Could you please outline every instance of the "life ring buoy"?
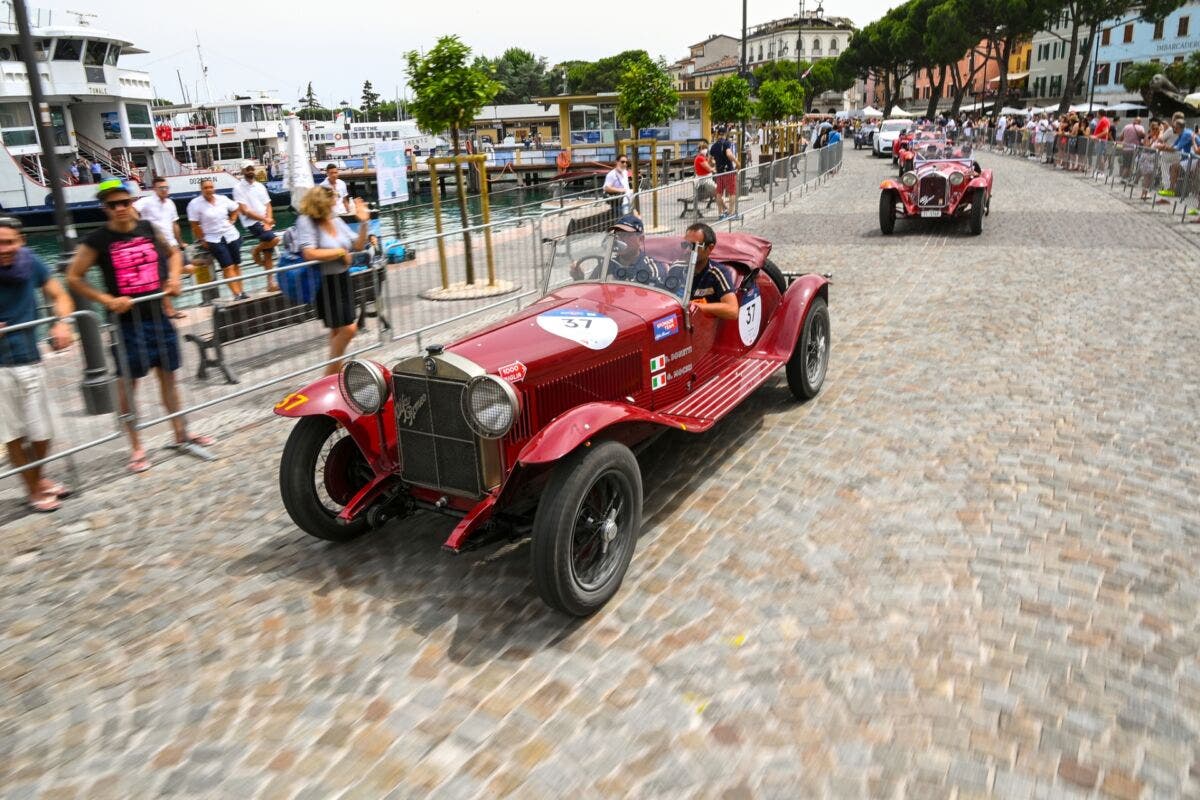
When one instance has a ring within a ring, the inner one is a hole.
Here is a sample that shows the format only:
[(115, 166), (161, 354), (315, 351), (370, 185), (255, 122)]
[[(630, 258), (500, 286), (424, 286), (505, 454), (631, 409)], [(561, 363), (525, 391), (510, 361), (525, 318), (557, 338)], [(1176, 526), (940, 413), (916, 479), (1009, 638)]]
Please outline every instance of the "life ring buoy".
[(568, 151), (562, 149), (556, 158), (556, 164), (560, 172), (567, 170), (570, 165), (572, 160), (571, 155)]
[(338, 133), (335, 133), (334, 138), (335, 140), (339, 140), (342, 138), (342, 134)]

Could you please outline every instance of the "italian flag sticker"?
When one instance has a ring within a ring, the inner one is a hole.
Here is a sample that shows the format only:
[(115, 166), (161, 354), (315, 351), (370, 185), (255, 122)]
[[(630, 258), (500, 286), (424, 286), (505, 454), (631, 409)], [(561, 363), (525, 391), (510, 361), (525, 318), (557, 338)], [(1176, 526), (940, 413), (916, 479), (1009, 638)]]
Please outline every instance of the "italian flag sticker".
[(651, 382), (652, 390), (658, 390), (667, 384), (667, 376), (664, 374), (652, 375)]
[(651, 358), (649, 363), (651, 372), (657, 372), (663, 370), (666, 366), (667, 360), (665, 355), (659, 355)]

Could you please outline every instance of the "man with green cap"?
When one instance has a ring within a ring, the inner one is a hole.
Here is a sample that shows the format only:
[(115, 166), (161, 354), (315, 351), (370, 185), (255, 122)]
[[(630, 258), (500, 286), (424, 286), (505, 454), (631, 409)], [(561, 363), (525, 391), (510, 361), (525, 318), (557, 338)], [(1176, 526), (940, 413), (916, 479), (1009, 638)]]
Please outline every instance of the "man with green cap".
[[(107, 220), (105, 226), (90, 233), (79, 246), (68, 269), (68, 283), (76, 294), (106, 307), (115, 325), (118, 344), (113, 348), (119, 374), (129, 381), (128, 391), (124, 380), (117, 382), (122, 415), (128, 415), (133, 405), (137, 381), (153, 369), (159, 382), (162, 400), (168, 413), (176, 413), (181, 405), (174, 375), (181, 363), (175, 327), (163, 312), (162, 303), (156, 300), (137, 302), (138, 298), (163, 293), (175, 297), (181, 290), (182, 259), (178, 250), (170, 247), (149, 221), (139, 219), (132, 206), (133, 198), (121, 180), (110, 180), (99, 183), (97, 195)], [(210, 437), (189, 434), (182, 415), (171, 419), (175, 435), (175, 447), (203, 458), (212, 458), (204, 449), (214, 442)], [(130, 423), (127, 428), (133, 450), (127, 468), (136, 473), (151, 468), (136, 428)], [(98, 266), (105, 290), (94, 288), (85, 278), (90, 267)]]

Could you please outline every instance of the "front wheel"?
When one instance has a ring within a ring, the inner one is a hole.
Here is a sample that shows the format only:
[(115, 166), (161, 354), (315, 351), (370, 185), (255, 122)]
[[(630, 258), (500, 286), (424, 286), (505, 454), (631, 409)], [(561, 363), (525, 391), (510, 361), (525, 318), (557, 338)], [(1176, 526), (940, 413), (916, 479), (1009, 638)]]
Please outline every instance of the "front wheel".
[(556, 466), (536, 511), (531, 538), (531, 565), (535, 589), (546, 604), (572, 616), (588, 616), (601, 608), (618, 590), (632, 557), (640, 527), (643, 501), (640, 470), (634, 454), (620, 442), (608, 441), (581, 447)]
[(891, 235), (894, 231), (896, 219), (896, 205), (897, 199), (895, 193), (891, 190), (886, 190), (881, 192), (879, 209), (879, 222), (881, 231), (883, 235)]
[(982, 189), (976, 189), (973, 195), (972, 206), (969, 219), (969, 230), (972, 235), (981, 235), (986, 203), (985, 191)]
[(295, 524), (311, 535), (328, 541), (343, 542), (356, 538), (370, 529), (365, 516), (345, 524), (336, 518), (343, 508), (372, 477), (371, 469), (353, 439), (331, 418), (324, 416), (312, 416), (299, 419), (288, 438), (281, 459), (279, 471), (280, 493), (286, 510)]
[(823, 298), (818, 297), (813, 300), (803, 324), (795, 349), (786, 366), (786, 375), (789, 388), (798, 400), (805, 401), (817, 395), (821, 388), (826, 374), (830, 349), (830, 325), (827, 304)]

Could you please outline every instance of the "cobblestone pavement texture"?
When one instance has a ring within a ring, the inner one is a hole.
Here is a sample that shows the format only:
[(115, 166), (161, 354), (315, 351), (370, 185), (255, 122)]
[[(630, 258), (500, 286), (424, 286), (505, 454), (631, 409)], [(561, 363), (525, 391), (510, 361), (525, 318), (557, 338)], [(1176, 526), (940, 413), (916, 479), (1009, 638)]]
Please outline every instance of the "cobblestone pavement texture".
[(53, 518), (23, 519), (0, 528), (0, 791), (4, 796), (459, 797), (1176, 797), (1200, 794), (1200, 684), (1197, 569), (1200, 562), (1197, 251), (1190, 242), (1114, 198), (1034, 165), (995, 157), (996, 196), (981, 238), (939, 225), (901, 223), (894, 238), (878, 234), (876, 182), (891, 166), (849, 149), (842, 175), (755, 227), (776, 241), (776, 261), (792, 269), (832, 270), (833, 357), (824, 393), (800, 407), (777, 378), (707, 436), (669, 435), (644, 454), (648, 519), (624, 588), (604, 611), (581, 623), (547, 612), (531, 590), (526, 544), (450, 558), (437, 548), (451, 523), (423, 515), (344, 547), (303, 536), (283, 514), (274, 477), (288, 423), (273, 419), (226, 439), (214, 464), (173, 459), (91, 490)]

